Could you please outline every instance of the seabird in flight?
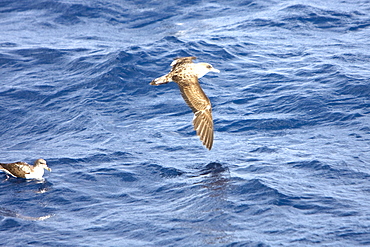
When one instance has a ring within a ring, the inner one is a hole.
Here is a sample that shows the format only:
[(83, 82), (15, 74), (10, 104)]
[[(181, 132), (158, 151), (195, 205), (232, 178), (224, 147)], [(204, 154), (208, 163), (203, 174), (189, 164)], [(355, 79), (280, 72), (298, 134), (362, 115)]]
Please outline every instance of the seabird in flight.
[(44, 172), (44, 169), (50, 171), (51, 173), (51, 169), (47, 166), (45, 159), (39, 159), (34, 162), (34, 165), (31, 165), (25, 162), (21, 162), (9, 163), (6, 164), (0, 163), (0, 170), (1, 170), (10, 175), (14, 177), (30, 179), (37, 179), (41, 180), (43, 176)]
[(209, 99), (203, 91), (199, 83), (198, 79), (202, 77), (209, 72), (220, 72), (219, 70), (214, 68), (209, 63), (193, 63), (193, 60), (197, 57), (182, 57), (174, 60), (171, 64), (172, 68), (169, 73), (152, 81), (149, 85), (156, 85), (165, 84), (172, 81), (176, 82), (178, 84), (181, 94), (185, 101), (194, 113), (193, 124), (197, 134), (204, 145), (210, 150), (212, 149), (214, 135), (211, 103)]

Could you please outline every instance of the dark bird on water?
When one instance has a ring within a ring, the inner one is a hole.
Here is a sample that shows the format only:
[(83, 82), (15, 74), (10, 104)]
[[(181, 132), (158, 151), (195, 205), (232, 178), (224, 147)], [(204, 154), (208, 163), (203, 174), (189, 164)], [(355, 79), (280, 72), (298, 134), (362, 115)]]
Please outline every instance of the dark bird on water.
[(192, 110), (194, 114), (193, 123), (195, 131), (204, 145), (210, 150), (211, 150), (213, 144), (214, 134), (212, 112), (211, 102), (202, 89), (199, 83), (198, 79), (202, 77), (209, 72), (215, 72), (219, 73), (220, 71), (216, 69), (211, 65), (207, 63), (193, 63), (193, 60), (197, 57), (182, 57), (174, 60), (171, 64), (172, 68), (169, 73), (152, 81), (149, 85), (156, 85), (165, 84), (172, 81), (176, 82), (178, 85), (182, 96), (185, 101)]
[(44, 169), (50, 171), (51, 173), (51, 169), (47, 166), (45, 159), (39, 159), (34, 162), (34, 165), (31, 165), (25, 162), (5, 163), (0, 163), (0, 170), (1, 170), (10, 175), (14, 177), (30, 179), (37, 179), (41, 180), (44, 174)]

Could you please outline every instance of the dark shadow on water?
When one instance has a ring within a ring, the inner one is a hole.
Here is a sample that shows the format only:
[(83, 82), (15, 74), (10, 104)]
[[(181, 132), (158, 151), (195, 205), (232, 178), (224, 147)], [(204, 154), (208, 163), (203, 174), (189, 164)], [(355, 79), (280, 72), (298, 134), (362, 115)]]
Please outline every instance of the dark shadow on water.
[(224, 172), (229, 172), (229, 168), (217, 162), (212, 162), (208, 164), (207, 164), (203, 170), (202, 168), (200, 175), (205, 175), (209, 174), (213, 175), (217, 175)]
[(198, 195), (198, 199), (194, 206), (197, 210), (197, 212), (193, 212), (198, 219), (201, 219), (198, 230), (206, 237), (202, 240), (204, 245), (215, 244), (223, 244), (223, 245), (232, 243), (235, 236), (233, 236), (234, 228), (230, 223), (228, 217), (230, 208), (230, 203), (228, 199), (228, 193), (231, 182), (228, 165), (217, 162), (211, 162), (201, 167), (200, 167), (197, 175), (190, 176), (197, 180), (193, 185), (200, 186), (200, 190), (197, 190)]
[(203, 179), (197, 184), (202, 184), (206, 189), (207, 187), (209, 197), (216, 198), (221, 201), (225, 201), (227, 198), (227, 192), (230, 184), (229, 169), (227, 166), (217, 162), (208, 163), (202, 170), (201, 168), (199, 176)]

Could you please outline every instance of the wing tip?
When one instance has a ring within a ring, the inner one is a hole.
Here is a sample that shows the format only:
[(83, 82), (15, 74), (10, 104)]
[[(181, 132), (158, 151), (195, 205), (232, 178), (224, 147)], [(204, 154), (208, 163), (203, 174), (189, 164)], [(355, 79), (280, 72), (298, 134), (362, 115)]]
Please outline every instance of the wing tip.
[(208, 150), (210, 151), (211, 150), (213, 145), (212, 144), (214, 143), (210, 143), (210, 145), (205, 145)]
[(203, 145), (209, 150), (211, 150), (213, 145), (214, 137), (213, 122), (211, 117), (211, 124), (207, 124), (207, 120), (206, 120), (201, 116), (203, 115), (201, 111), (195, 113), (193, 121), (194, 129), (199, 137)]

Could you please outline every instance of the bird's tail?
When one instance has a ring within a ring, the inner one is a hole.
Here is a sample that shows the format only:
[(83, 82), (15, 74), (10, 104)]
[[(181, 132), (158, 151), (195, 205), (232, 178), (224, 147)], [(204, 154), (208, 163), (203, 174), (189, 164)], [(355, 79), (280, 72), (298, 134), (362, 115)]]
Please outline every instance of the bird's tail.
[(168, 75), (164, 75), (164, 76), (154, 79), (151, 83), (150, 81), (150, 85), (159, 85), (168, 83), (172, 81), (172, 80)]

